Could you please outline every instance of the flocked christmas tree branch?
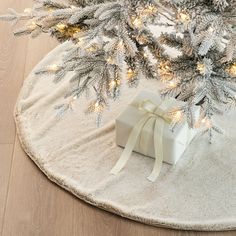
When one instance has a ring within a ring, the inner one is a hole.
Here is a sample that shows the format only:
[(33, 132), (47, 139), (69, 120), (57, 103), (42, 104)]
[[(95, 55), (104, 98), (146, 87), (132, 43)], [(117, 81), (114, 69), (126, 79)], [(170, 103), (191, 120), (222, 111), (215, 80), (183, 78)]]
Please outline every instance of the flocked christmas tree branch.
[[(190, 127), (203, 126), (211, 138), (213, 131), (222, 132), (213, 122), (213, 115), (223, 113), (227, 108), (236, 105), (236, 88), (235, 84), (236, 74), (236, 41), (235, 37), (236, 31), (236, 4), (234, 0), (139, 0), (72, 0), (64, 3), (54, 0), (41, 0), (36, 2), (32, 9), (25, 9), (24, 13), (20, 14), (11, 9), (8, 15), (1, 16), (1, 19), (16, 22), (23, 20), (27, 22), (24, 27), (15, 32), (16, 35), (29, 34), (34, 38), (41, 33), (49, 33), (61, 42), (68, 40), (73, 42), (70, 50), (66, 51), (62, 65), (51, 65), (38, 71), (37, 74), (51, 73), (55, 74), (55, 81), (61, 80), (70, 70), (75, 73), (71, 81), (73, 89), (65, 96), (69, 98), (69, 102), (58, 107), (63, 111), (67, 110), (73, 100), (78, 98), (84, 93), (92, 89), (96, 95), (96, 100), (92, 101), (88, 109), (89, 113), (93, 111), (98, 113), (99, 121), (103, 111), (109, 103), (109, 99), (117, 99), (120, 95), (121, 84), (127, 81), (130, 86), (137, 86), (140, 78), (149, 78), (160, 79), (167, 85), (162, 94), (186, 101), (187, 106), (175, 108), (172, 112), (175, 117), (173, 125), (186, 116)], [(172, 29), (172, 33), (164, 33), (158, 38), (154, 37), (153, 33), (150, 29), (150, 25), (163, 25)], [(181, 52), (180, 56), (172, 58), (165, 52), (164, 45), (175, 48)], [(199, 117), (195, 117), (196, 106), (201, 106), (201, 111)]]

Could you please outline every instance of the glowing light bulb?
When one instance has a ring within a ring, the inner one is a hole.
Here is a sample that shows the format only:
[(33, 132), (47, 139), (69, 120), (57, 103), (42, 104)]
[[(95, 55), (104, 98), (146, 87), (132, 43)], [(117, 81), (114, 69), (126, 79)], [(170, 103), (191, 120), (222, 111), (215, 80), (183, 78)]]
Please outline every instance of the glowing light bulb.
[(77, 101), (78, 96), (77, 98), (77, 95), (76, 95), (72, 97), (69, 102), (70, 109), (74, 110), (73, 109), (73, 106), (76, 99)]
[(168, 62), (161, 62), (159, 67), (160, 71), (160, 72), (165, 73), (169, 73), (171, 68), (170, 67), (168, 64)]
[(116, 85), (116, 81), (114, 80), (112, 80), (111, 83), (112, 86), (115, 86)]
[(47, 68), (51, 71), (57, 71), (58, 69), (58, 65), (54, 64), (51, 65)]
[(147, 43), (148, 39), (143, 35), (138, 35), (140, 36), (136, 36), (138, 37), (136, 38), (138, 42), (142, 45), (146, 43)]
[(53, 12), (54, 9), (50, 7), (46, 10), (48, 10), (48, 12)]
[(178, 18), (184, 23), (188, 22), (190, 20), (190, 16), (186, 13), (182, 12), (180, 12)]
[(80, 38), (76, 37), (77, 41), (77, 44), (81, 46), (81, 44), (82, 46), (84, 42), (83, 38)]
[(134, 70), (130, 69), (129, 68), (128, 73), (133, 73), (133, 71)]
[(32, 11), (32, 9), (30, 8), (26, 8), (25, 10), (24, 8), (24, 13), (31, 13)]
[(177, 111), (174, 115), (174, 117), (178, 122), (182, 117), (182, 112), (181, 111)]
[(30, 29), (34, 30), (37, 26), (36, 22), (35, 21), (31, 21), (29, 27)]
[(115, 80), (111, 80), (110, 83), (110, 88), (114, 88), (117, 84)]
[(236, 76), (236, 63), (232, 65), (229, 69), (229, 71), (232, 76)]
[(213, 27), (209, 27), (208, 30), (211, 34), (214, 30)]
[(119, 49), (120, 48), (123, 48), (124, 46), (123, 41), (121, 39), (118, 44)]
[(113, 58), (112, 57), (108, 57), (106, 61), (107, 61), (108, 64), (113, 64), (114, 62)]
[(143, 23), (141, 19), (142, 18), (136, 17), (138, 18), (134, 18), (132, 22), (132, 23), (136, 28), (140, 28), (141, 27)]
[(174, 77), (174, 73), (173, 73), (170, 65), (168, 64), (171, 62), (167, 61), (163, 61), (165, 62), (161, 62), (158, 67), (157, 70), (158, 68), (158, 72), (161, 77), (161, 80), (164, 82), (172, 80)]
[(207, 120), (208, 119), (204, 118), (200, 121), (204, 124), (205, 124)]
[(86, 49), (86, 51), (90, 52), (94, 52), (97, 51), (98, 47), (95, 45), (92, 46)]
[(157, 10), (157, 8), (153, 5), (149, 5), (147, 9), (150, 11), (152, 11), (152, 12)]
[(148, 57), (147, 53), (144, 53), (143, 55), (146, 59)]
[(77, 26), (78, 27), (68, 27), (68, 34), (74, 38), (77, 39), (79, 36), (79, 34), (77, 33), (81, 32), (81, 28)]
[(103, 111), (103, 106), (98, 102), (100, 101), (96, 101), (93, 106), (93, 108), (94, 112), (99, 113)]
[(169, 71), (170, 69), (171, 68), (167, 65), (166, 65), (163, 67), (164, 69)]
[(66, 27), (66, 25), (62, 23), (60, 23), (55, 26), (60, 30), (64, 30)]
[(153, 5), (150, 5), (146, 7), (142, 10), (142, 15), (151, 15), (157, 12), (157, 8)]
[(169, 82), (169, 87), (172, 88), (176, 87), (176, 82), (172, 81)]
[(209, 119), (206, 117), (202, 119), (201, 122), (204, 126), (208, 128), (208, 129), (212, 127), (212, 123), (211, 123), (210, 119)]
[(153, 5), (149, 5), (146, 10), (147, 13), (153, 13), (157, 12), (157, 8)]
[(128, 80), (134, 79), (133, 78), (135, 73), (134, 72), (131, 68), (129, 70), (128, 68), (127, 74)]
[(204, 74), (206, 70), (206, 66), (202, 63), (198, 63), (197, 66), (197, 70), (202, 74)]

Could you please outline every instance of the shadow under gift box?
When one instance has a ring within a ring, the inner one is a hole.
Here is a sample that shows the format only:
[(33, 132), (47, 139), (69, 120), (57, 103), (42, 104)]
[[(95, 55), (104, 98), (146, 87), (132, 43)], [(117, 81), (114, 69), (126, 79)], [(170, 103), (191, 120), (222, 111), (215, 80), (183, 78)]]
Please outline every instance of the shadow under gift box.
[[(116, 120), (116, 142), (118, 146), (125, 147), (128, 140), (130, 134), (133, 128), (147, 112), (143, 109), (139, 109), (140, 104), (144, 101), (148, 100), (157, 105), (157, 106), (163, 101), (160, 94), (146, 91), (141, 91), (134, 99), (132, 103), (128, 105), (126, 109), (120, 114)], [(175, 164), (179, 160), (190, 143), (197, 133), (197, 129), (190, 129), (186, 121), (185, 121), (179, 125), (172, 131), (169, 124), (165, 121), (163, 132), (163, 156), (164, 162), (171, 164)], [(154, 139), (154, 131), (155, 119), (150, 119), (143, 127), (135, 146), (134, 151), (150, 157), (155, 158)], [(171, 105), (167, 106), (167, 111), (175, 107), (181, 106), (186, 103), (177, 100), (171, 97)]]

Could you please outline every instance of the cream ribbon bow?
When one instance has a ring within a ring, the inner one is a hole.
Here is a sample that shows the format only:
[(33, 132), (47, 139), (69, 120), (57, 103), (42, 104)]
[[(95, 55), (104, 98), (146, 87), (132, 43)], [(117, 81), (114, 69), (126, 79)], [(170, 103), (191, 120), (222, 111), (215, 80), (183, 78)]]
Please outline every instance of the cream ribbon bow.
[(149, 100), (147, 100), (140, 103), (139, 108), (140, 109), (146, 112), (136, 125), (135, 125), (130, 134), (126, 145), (124, 150), (120, 158), (115, 165), (111, 171), (111, 173), (116, 175), (126, 164), (130, 157), (133, 151), (139, 137), (145, 124), (151, 120), (151, 119), (155, 119), (154, 131), (154, 141), (155, 159), (155, 163), (151, 174), (149, 175), (148, 180), (154, 182), (159, 175), (162, 167), (163, 157), (163, 134), (164, 126), (165, 122), (171, 123), (171, 118), (167, 115), (166, 110), (168, 105), (172, 103), (171, 100), (164, 100), (161, 104), (157, 105), (153, 103)]

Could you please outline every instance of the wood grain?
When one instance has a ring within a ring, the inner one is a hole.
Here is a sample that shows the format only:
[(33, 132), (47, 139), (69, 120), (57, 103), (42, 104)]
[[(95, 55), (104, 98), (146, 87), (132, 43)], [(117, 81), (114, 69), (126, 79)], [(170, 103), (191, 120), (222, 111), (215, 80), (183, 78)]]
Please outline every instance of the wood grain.
[[(28, 41), (29, 41), (28, 37), (15, 38), (12, 33), (12, 28), (10, 24), (5, 22), (0, 22), (0, 93), (1, 97), (0, 108), (0, 143), (13, 143), (15, 136), (15, 128), (12, 113), (17, 95), (22, 83), (24, 74), (25, 64), (27, 50)], [(15, 0), (1, 0), (0, 9), (0, 13), (4, 13), (8, 7), (13, 7), (19, 10), (23, 8), (25, 4), (30, 3), (30, 0), (23, 1)]]
[(74, 235), (73, 230), (73, 207), (75, 199), (72, 195), (63, 191), (54, 184), (47, 180), (47, 179), (27, 157), (21, 148), (19, 142), (17, 141), (13, 158), (14, 162), (13, 162), (11, 178), (10, 182), (3, 229), (2, 235), (7, 236), (11, 235), (28, 236), (54, 235), (57, 236)]
[(0, 233), (3, 225), (3, 221), (5, 210), (7, 196), (9, 184), (10, 174), (12, 158), (11, 158), (13, 150), (13, 144), (0, 144), (0, 188)]
[[(14, 149), (15, 135), (15, 128), (12, 113), (17, 95), (22, 83), (24, 74), (26, 53), (26, 49), (28, 42), (28, 38), (22, 38), (18, 40), (13, 37), (11, 27), (10, 29), (9, 24), (0, 22), (0, 27), (0, 234), (2, 231), (6, 209), (6, 205), (9, 187), (9, 183), (12, 163), (12, 154)], [(11, 0), (7, 1), (1, 1), (0, 8), (0, 14), (4, 12), (9, 6), (13, 6), (17, 9), (23, 8), (24, 1), (19, 1)]]
[[(18, 39), (13, 38), (8, 24), (0, 22), (0, 133), (0, 232), (2, 236), (93, 236), (183, 236), (200, 236), (204, 235), (208, 236), (231, 236), (236, 235), (236, 232), (192, 232), (164, 229), (150, 226), (131, 221), (93, 207), (77, 199), (48, 180), (27, 156), (22, 149), (16, 135), (12, 114), (17, 95), (23, 80), (40, 59), (56, 45), (55, 41), (46, 36), (41, 37), (35, 40), (30, 40), (26, 37)], [(31, 4), (31, 0), (1, 0), (0, 9), (1, 14), (9, 7), (13, 7), (17, 9), (23, 9)]]

